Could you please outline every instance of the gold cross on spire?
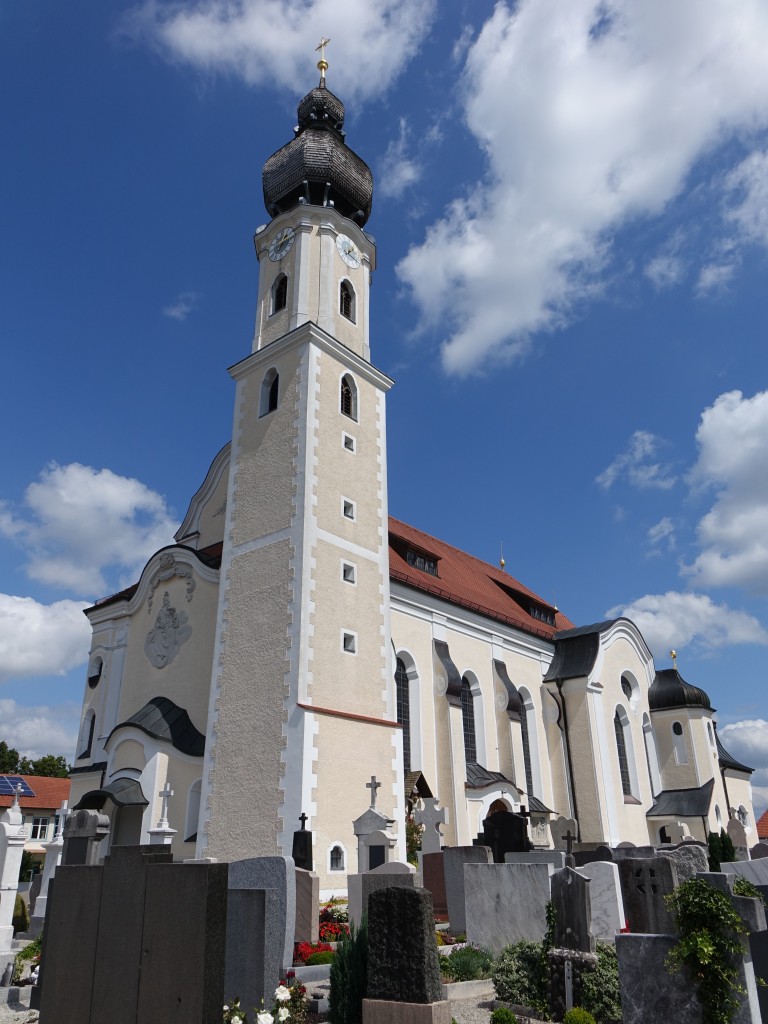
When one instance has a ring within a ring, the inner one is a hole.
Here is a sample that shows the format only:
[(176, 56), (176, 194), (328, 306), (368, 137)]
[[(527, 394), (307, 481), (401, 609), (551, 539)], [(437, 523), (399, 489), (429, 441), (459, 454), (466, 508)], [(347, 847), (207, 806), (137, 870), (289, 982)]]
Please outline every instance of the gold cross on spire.
[(321, 85), (325, 79), (325, 73), (328, 68), (328, 64), (325, 58), (325, 48), (331, 41), (329, 37), (322, 37), (319, 44), (315, 49), (315, 52), (320, 52), (320, 59), (316, 65), (321, 74)]

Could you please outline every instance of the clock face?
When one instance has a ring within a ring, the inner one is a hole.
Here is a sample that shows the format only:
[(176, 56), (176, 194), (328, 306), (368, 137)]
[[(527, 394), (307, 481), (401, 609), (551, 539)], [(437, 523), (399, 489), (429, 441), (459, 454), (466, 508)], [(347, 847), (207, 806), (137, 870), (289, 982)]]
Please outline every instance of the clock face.
[(358, 268), (361, 264), (361, 257), (360, 253), (350, 238), (343, 234), (337, 236), (336, 244), (338, 253), (344, 262), (351, 268)]
[(270, 244), (269, 249), (269, 258), (273, 261), (279, 261), (290, 251), (295, 239), (295, 232), (291, 227), (287, 227), (279, 231)]

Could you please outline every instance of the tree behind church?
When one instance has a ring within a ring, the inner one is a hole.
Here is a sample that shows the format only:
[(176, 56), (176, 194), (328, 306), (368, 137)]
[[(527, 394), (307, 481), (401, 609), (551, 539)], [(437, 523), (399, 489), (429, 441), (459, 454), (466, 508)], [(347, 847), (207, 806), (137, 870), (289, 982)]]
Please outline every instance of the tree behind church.
[(9, 746), (3, 739), (0, 743), (0, 774), (34, 775), (48, 777), (65, 778), (69, 776), (70, 767), (63, 756), (48, 754), (36, 759), (31, 759), (24, 756), (20, 756), (18, 750)]

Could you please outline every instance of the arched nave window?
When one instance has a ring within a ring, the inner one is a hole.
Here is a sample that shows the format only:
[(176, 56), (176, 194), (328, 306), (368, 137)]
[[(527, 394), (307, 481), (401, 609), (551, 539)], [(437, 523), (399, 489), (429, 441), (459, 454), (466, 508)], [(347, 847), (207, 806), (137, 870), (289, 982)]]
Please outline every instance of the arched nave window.
[(76, 757), (79, 759), (91, 756), (95, 725), (95, 711), (89, 710), (84, 718), (81, 729), (80, 738), (78, 745), (79, 752)]
[(279, 375), (276, 369), (272, 368), (264, 376), (261, 387), (260, 406), (259, 416), (263, 416), (277, 409), (279, 393)]
[(405, 663), (401, 658), (397, 658), (395, 676), (397, 721), (403, 726), (403, 756), (404, 772), (409, 772), (411, 764), (410, 737), (410, 713), (409, 680)]
[(651, 786), (652, 794), (656, 795), (661, 792), (662, 788), (661, 780), (658, 765), (658, 757), (656, 749), (654, 736), (649, 716), (645, 713), (642, 720), (642, 725), (645, 755)]
[(632, 796), (629, 766), (624, 726), (618, 708), (614, 718), (614, 727), (622, 789), (624, 796)]
[(477, 763), (477, 751), (473, 694), (470, 682), (465, 675), (462, 679), (461, 700), (463, 732), (464, 739), (465, 761), (471, 763)]
[(358, 405), (357, 400), (357, 387), (353, 378), (349, 374), (345, 374), (341, 379), (340, 392), (340, 412), (354, 420), (357, 420), (358, 414), (357, 409)]
[(520, 695), (522, 703), (521, 716), (521, 729), (524, 765), (527, 792), (529, 797), (535, 794), (531, 741), (531, 732), (535, 730), (534, 709), (531, 697), (526, 691), (521, 690)]
[(276, 279), (273, 286), (272, 297), (272, 313), (275, 313), (285, 308), (287, 304), (287, 286), (288, 282), (286, 274), (280, 274)]
[(185, 842), (189, 842), (196, 841), (197, 835), (201, 796), (201, 779), (197, 779), (192, 785), (189, 790), (187, 806), (187, 815), (185, 829)]
[(346, 281), (342, 281), (340, 286), (339, 311), (342, 316), (354, 322), (355, 316), (355, 299), (354, 292), (351, 285)]

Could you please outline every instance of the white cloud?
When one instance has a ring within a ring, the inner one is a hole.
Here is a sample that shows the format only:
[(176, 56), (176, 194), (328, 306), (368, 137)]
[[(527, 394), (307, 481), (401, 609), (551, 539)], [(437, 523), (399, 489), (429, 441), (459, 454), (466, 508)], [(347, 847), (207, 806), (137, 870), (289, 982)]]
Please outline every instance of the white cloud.
[(668, 517), (663, 517), (660, 521), (648, 529), (647, 536), (652, 549), (658, 553), (663, 547), (668, 551), (674, 550), (676, 545), (675, 538), (675, 528), (672, 519)]
[(698, 524), (697, 537), (702, 552), (685, 571), (696, 586), (741, 586), (764, 592), (768, 587), (768, 421), (768, 390), (746, 399), (739, 390), (721, 394), (703, 413), (696, 437), (699, 449), (698, 459), (688, 478), (695, 489), (712, 488), (718, 492), (714, 505)]
[(10, 699), (0, 699), (0, 738), (6, 741), (10, 747), (17, 749), (20, 755), (34, 759), (48, 754), (63, 755), (70, 763), (74, 758), (80, 715), (80, 704), (66, 703), (55, 707), (43, 706), (26, 706)]
[(108, 580), (116, 570), (132, 577), (155, 550), (172, 542), (176, 523), (170, 516), (164, 498), (137, 480), (120, 476), (107, 469), (98, 470), (74, 462), (62, 467), (52, 462), (26, 490), (24, 508), (15, 514), (8, 512), (0, 519), (0, 532), (22, 546), (28, 557), (26, 570), (31, 579), (86, 595), (100, 596), (110, 587)]
[(744, 239), (768, 246), (768, 150), (750, 153), (726, 178), (726, 188), (731, 194), (729, 198), (730, 203), (725, 216)]
[(755, 769), (752, 779), (754, 808), (758, 818), (768, 804), (768, 721), (760, 719), (736, 722), (718, 726), (718, 733), (727, 751), (740, 762)]
[(329, 86), (345, 98), (363, 98), (377, 95), (393, 81), (418, 50), (434, 19), (436, 0), (380, 0), (376, 4), (357, 0), (214, 0), (201, 0), (194, 4), (148, 0), (132, 11), (125, 25), (129, 32), (146, 34), (170, 57), (202, 71), (235, 74), (249, 83), (278, 85), (292, 92), (303, 91), (318, 77), (313, 67), (320, 55), (312, 53), (323, 35), (332, 37), (326, 53)]
[(698, 277), (695, 290), (698, 297), (704, 297), (712, 293), (723, 291), (733, 278), (737, 265), (731, 261), (722, 263), (710, 263), (701, 268)]
[(400, 118), (398, 137), (390, 143), (381, 161), (377, 178), (379, 183), (377, 191), (386, 197), (398, 198), (406, 188), (418, 181), (422, 172), (420, 163), (415, 159), (408, 156), (408, 144), (409, 130), (406, 118)]
[(662, 656), (672, 648), (679, 649), (691, 645), (704, 651), (734, 644), (768, 644), (768, 633), (754, 617), (742, 611), (734, 610), (723, 604), (717, 605), (706, 595), (671, 591), (664, 594), (646, 595), (626, 605), (617, 606), (607, 612), (608, 617), (627, 616), (635, 622), (655, 656)]
[(167, 306), (163, 310), (163, 314), (168, 317), (181, 321), (185, 320), (195, 306), (197, 297), (195, 292), (184, 292), (179, 294), (175, 301)]
[(683, 260), (678, 256), (668, 254), (664, 254), (651, 259), (646, 266), (644, 272), (659, 291), (670, 288), (680, 283), (684, 275), (686, 266)]
[(62, 675), (86, 660), (90, 643), (90, 626), (82, 610), (87, 606), (84, 602), (65, 600), (46, 605), (39, 603), (31, 598), (0, 594), (0, 683), (35, 676)]
[(619, 479), (624, 478), (633, 486), (642, 489), (657, 489), (668, 490), (674, 486), (676, 479), (669, 466), (651, 461), (663, 443), (662, 439), (647, 431), (639, 430), (632, 434), (624, 451), (619, 454), (610, 465), (599, 474), (595, 481), (605, 490), (610, 489)]
[[(600, 272), (609, 266), (612, 234), (633, 219), (659, 216), (683, 190), (696, 163), (738, 132), (746, 145), (768, 122), (768, 8), (762, 0), (743, 0), (735, 17), (729, 0), (701, 0), (696, 4), (670, 4), (665, 0), (568, 0), (522, 0), (514, 5), (500, 2), (470, 46), (458, 93), (464, 97), (466, 123), (488, 156), (488, 178), (465, 197), (458, 197), (398, 266), (399, 277), (411, 288), (425, 327), (448, 321), (451, 333), (443, 347), (443, 363), (448, 372), (467, 373), (491, 355), (510, 359), (525, 352), (532, 332), (557, 329), (573, 315), (574, 306), (600, 291)], [(657, 279), (678, 271), (671, 263), (655, 268)], [(711, 268), (700, 285), (712, 284), (717, 272)]]

